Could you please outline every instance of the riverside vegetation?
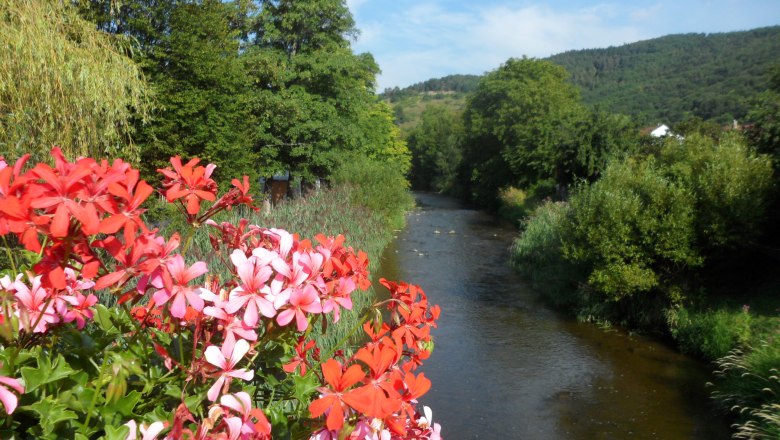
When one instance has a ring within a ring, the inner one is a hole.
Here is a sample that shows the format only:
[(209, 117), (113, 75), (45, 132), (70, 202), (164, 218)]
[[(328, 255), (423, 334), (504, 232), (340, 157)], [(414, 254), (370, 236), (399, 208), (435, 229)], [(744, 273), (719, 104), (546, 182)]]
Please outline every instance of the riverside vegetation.
[[(706, 114), (691, 114), (673, 125), (673, 134), (662, 139), (641, 135), (637, 118), (586, 105), (564, 68), (547, 60), (513, 59), (482, 77), (466, 98), (462, 109), (432, 105), (423, 109), (417, 124), (405, 131), (412, 157), (412, 181), (417, 187), (452, 193), (517, 221), (521, 231), (512, 248), (512, 262), (551, 303), (599, 325), (619, 325), (673, 340), (681, 350), (713, 362), (715, 375), (711, 388), (715, 403), (735, 417), (736, 438), (777, 438), (780, 434), (780, 307), (777, 293), (780, 283), (776, 270), (780, 249), (780, 236), (772, 226), (780, 216), (778, 133), (780, 117), (780, 69), (765, 71), (766, 90), (751, 97), (746, 129), (725, 129)], [(645, 85), (639, 78), (633, 88)], [(591, 52), (569, 54), (575, 58)]]

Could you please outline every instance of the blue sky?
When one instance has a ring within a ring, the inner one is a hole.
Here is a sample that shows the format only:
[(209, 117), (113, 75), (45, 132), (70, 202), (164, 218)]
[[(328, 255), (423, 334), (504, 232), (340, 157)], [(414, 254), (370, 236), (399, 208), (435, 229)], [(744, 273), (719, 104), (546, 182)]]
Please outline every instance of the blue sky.
[(780, 0), (641, 0), (607, 1), (561, 0), (551, 1), (511, 0), (347, 0), (361, 34), (353, 46), (355, 52), (371, 52), (383, 70), (378, 79), (378, 91), (395, 86), (404, 87), (427, 79), (458, 73), (481, 74), (496, 68), (510, 57), (544, 57), (569, 50), (615, 46), (674, 33), (707, 33), (743, 30), (780, 24)]

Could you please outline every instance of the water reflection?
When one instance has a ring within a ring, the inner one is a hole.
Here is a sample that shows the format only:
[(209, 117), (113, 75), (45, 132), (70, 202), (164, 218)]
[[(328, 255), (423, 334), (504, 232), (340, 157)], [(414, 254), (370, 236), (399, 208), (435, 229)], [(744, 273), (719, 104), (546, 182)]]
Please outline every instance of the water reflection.
[(667, 439), (708, 439), (729, 438), (727, 424), (708, 412), (708, 400), (703, 385), (708, 379), (702, 366), (652, 341), (615, 332), (610, 334), (588, 325), (581, 325), (546, 308), (507, 265), (508, 247), (516, 232), (485, 213), (462, 208), (455, 200), (431, 194), (416, 194), (420, 208), (408, 216), (408, 226), (383, 256), (381, 276), (422, 284), (431, 301), (442, 306), (441, 326), (434, 331), (436, 349), (422, 370), (433, 382), (432, 390), (421, 401), (434, 409), (434, 419), (441, 423), (446, 439), (497, 438), (576, 439), (650, 438)]

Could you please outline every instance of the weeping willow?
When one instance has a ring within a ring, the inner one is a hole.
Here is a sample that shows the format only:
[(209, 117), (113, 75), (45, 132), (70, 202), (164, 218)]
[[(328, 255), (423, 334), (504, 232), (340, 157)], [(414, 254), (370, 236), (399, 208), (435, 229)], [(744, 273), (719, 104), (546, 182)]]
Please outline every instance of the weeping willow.
[(139, 157), (139, 148), (131, 140), (134, 121), (143, 120), (148, 113), (150, 104), (149, 89), (140, 69), (129, 57), (130, 46), (127, 41), (97, 30), (94, 24), (81, 18), (70, 2), (59, 0), (0, 0), (0, 154), (8, 158), (15, 158), (30, 152), (34, 160), (46, 160), (53, 145), (59, 145), (67, 156), (122, 157), (135, 163)]

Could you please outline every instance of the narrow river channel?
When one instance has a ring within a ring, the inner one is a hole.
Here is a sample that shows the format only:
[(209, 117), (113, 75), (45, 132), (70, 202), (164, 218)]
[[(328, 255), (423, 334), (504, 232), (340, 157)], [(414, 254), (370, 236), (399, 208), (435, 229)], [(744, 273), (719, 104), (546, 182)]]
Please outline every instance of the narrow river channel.
[(581, 324), (547, 308), (508, 265), (508, 248), (517, 232), (490, 215), (463, 207), (456, 200), (432, 194), (417, 193), (418, 208), (407, 217), (407, 226), (382, 257), (380, 276), (421, 284), (431, 302), (442, 306), (439, 328), (434, 331), (435, 350), (422, 369), (434, 386), (420, 402), (433, 408), (434, 421), (442, 424), (442, 434), (447, 440), (470, 439), (729, 439), (728, 423), (709, 410), (708, 393), (704, 385), (708, 378), (706, 367), (650, 339), (616, 331), (604, 331), (592, 325)]

